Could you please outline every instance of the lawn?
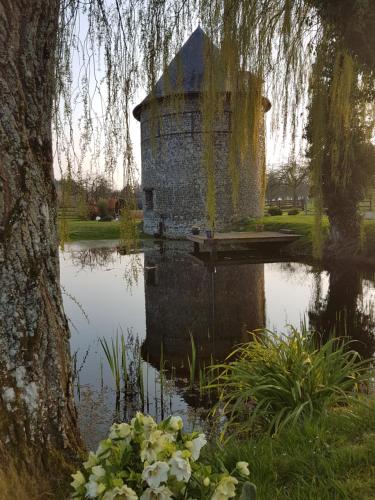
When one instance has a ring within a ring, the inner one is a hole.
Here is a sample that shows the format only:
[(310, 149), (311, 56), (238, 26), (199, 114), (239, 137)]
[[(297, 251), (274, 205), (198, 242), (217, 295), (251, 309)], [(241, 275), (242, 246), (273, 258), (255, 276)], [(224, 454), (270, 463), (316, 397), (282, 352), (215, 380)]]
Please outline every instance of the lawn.
[[(77, 218), (66, 218), (67, 228), (67, 232), (68, 236), (67, 241), (91, 240), (120, 239), (120, 222), (115, 220), (106, 222), (82, 220)], [(149, 236), (140, 231), (140, 239), (151, 238)], [(142, 220), (138, 222), (141, 224)]]
[[(277, 231), (281, 229), (289, 229), (303, 237), (288, 246), (288, 253), (297, 256), (312, 256), (312, 237), (314, 225), (314, 215), (305, 215), (301, 213), (297, 215), (289, 215), (285, 214), (278, 216), (264, 216), (261, 220), (256, 222), (264, 224), (265, 231)], [(375, 256), (375, 221), (371, 220), (366, 220), (364, 226), (364, 256), (369, 258)], [(255, 229), (255, 225), (255, 221), (250, 221), (245, 224), (238, 224), (232, 229), (243, 231), (250, 231)], [(329, 223), (327, 217), (323, 217), (323, 238), (328, 234)]]
[(76, 219), (66, 219), (68, 234), (68, 241), (87, 240), (116, 239), (120, 239), (120, 225), (119, 221), (102, 222), (98, 221), (91, 221)]
[(375, 398), (371, 397), (368, 406), (358, 406), (353, 413), (341, 409), (318, 421), (307, 421), (299, 427), (285, 430), (276, 436), (262, 435), (241, 440), (233, 440), (221, 447), (211, 450), (212, 454), (222, 460), (228, 469), (232, 470), (237, 461), (247, 461), (250, 465), (250, 478), (257, 486), (258, 491), (257, 500), (280, 499), (280, 500), (309, 499), (313, 500), (338, 499), (369, 500), (375, 498)]

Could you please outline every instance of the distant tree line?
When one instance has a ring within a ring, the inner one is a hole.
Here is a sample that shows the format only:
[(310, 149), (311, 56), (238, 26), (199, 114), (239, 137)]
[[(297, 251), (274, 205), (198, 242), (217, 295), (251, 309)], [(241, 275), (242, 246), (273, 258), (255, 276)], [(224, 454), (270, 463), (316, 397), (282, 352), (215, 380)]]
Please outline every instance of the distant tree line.
[(106, 204), (109, 209), (115, 200), (123, 200), (128, 199), (131, 195), (135, 200), (135, 205), (137, 209), (142, 209), (142, 194), (140, 185), (137, 183), (132, 187), (132, 192), (129, 192), (129, 187), (121, 189), (114, 189), (110, 180), (104, 175), (88, 175), (79, 180), (70, 178), (55, 180), (58, 200), (58, 207), (62, 209), (74, 209), (82, 215), (82, 211), (89, 215), (90, 207), (102, 207)]
[(309, 178), (309, 170), (307, 164), (293, 160), (291, 161), (269, 169), (267, 173), (266, 196), (266, 202), (269, 204), (276, 200), (292, 200), (296, 207), (298, 203), (298, 200), (305, 199), (309, 196), (310, 189)]

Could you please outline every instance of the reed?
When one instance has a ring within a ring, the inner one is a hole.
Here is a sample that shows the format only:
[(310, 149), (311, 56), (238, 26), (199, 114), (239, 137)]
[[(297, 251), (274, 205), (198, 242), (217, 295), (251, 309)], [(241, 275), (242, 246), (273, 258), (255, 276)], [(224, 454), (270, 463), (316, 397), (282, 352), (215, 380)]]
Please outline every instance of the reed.
[(125, 339), (123, 333), (121, 335), (121, 364), (124, 387), (125, 394), (126, 393), (128, 384), (127, 362), (126, 351), (126, 346)]
[[(164, 385), (165, 379), (164, 381), (165, 373), (165, 369), (164, 350), (163, 343), (161, 343), (160, 360), (159, 376), (160, 378), (160, 403), (161, 417), (163, 420), (164, 416)], [(156, 390), (155, 392), (155, 397), (156, 395)]]
[(103, 350), (112, 374), (115, 382), (116, 398), (116, 407), (120, 406), (119, 405), (121, 386), (121, 366), (122, 354), (120, 350), (119, 337), (117, 332), (115, 339), (112, 338), (109, 344), (105, 338), (100, 338), (99, 340)]
[(142, 409), (142, 413), (144, 411), (145, 403), (145, 393), (144, 389), (143, 372), (143, 363), (142, 358), (140, 352), (138, 353), (137, 374), (137, 382), (140, 399)]
[(195, 342), (192, 334), (190, 331), (191, 352), (191, 360), (189, 355), (188, 357), (189, 377), (190, 389), (192, 389), (195, 383), (196, 373), (196, 367), (197, 355)]

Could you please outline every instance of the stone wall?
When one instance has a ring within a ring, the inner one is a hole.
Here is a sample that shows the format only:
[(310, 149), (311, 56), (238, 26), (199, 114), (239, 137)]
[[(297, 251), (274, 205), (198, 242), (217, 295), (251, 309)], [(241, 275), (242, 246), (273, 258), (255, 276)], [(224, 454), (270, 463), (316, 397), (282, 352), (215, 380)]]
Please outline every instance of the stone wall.
[[(154, 114), (147, 105), (141, 111), (142, 184), (149, 198), (147, 204), (144, 193), (144, 230), (148, 235), (158, 232), (160, 221), (164, 221), (166, 235), (170, 237), (179, 237), (191, 232), (191, 226), (198, 225), (202, 230), (208, 228), (206, 216), (206, 194), (207, 178), (203, 163), (202, 119), (200, 109), (200, 95), (186, 95), (181, 112), (167, 99), (160, 100), (156, 112), (159, 117), (157, 125), (151, 125)], [(216, 201), (217, 211), (216, 228), (222, 231), (234, 218), (251, 217), (258, 217), (262, 215), (262, 173), (264, 162), (264, 148), (260, 148), (262, 157), (255, 160), (249, 158), (238, 165), (240, 172), (238, 205), (235, 211), (232, 200), (232, 184), (228, 169), (228, 159), (231, 116), (227, 109), (218, 117), (214, 126), (215, 167), (216, 175)], [(152, 196), (152, 208), (149, 204)]]

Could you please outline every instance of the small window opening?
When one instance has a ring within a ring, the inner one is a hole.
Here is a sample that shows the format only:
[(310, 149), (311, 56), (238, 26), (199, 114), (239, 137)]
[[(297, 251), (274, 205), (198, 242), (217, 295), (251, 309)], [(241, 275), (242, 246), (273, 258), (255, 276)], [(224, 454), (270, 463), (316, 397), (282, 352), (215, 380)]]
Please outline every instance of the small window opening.
[(154, 208), (154, 194), (153, 189), (146, 189), (144, 190), (145, 194), (145, 206), (146, 210), (153, 210)]
[(157, 269), (156, 266), (150, 266), (146, 268), (146, 285), (151, 286), (156, 286), (157, 284), (157, 272), (156, 274)]

